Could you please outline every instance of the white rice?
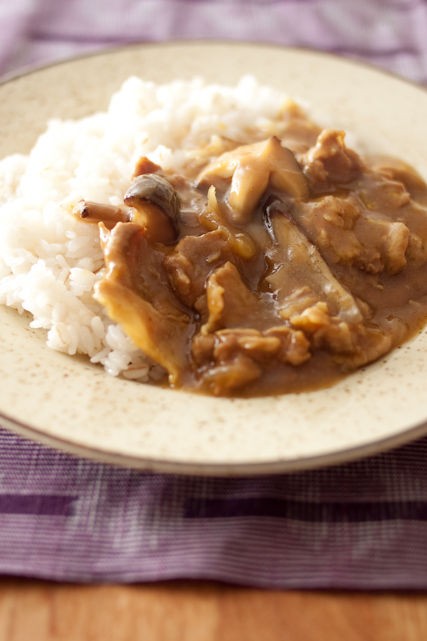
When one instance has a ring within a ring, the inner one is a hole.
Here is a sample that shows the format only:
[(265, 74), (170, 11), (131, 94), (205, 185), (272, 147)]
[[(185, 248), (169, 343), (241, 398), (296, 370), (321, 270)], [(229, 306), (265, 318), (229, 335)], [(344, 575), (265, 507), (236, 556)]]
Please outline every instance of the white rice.
[[(269, 133), (287, 97), (272, 89), (261, 86), (251, 77), (245, 77), (234, 87), (207, 85), (201, 80), (157, 85), (132, 77), (126, 81), (118, 93), (112, 97), (108, 111), (75, 121), (51, 121), (28, 156), (13, 155), (0, 162), (0, 303), (32, 315), (31, 327), (46, 330), (48, 347), (70, 354), (87, 354), (93, 363), (101, 363), (110, 374), (146, 379), (149, 369), (143, 355), (117, 325), (110, 321), (92, 295), (103, 261), (99, 243), (97, 226), (80, 222), (70, 215), (70, 209), (80, 198), (119, 205), (128, 186), (136, 160), (144, 154), (165, 168), (178, 168), (185, 162), (187, 150), (206, 144), (215, 133), (239, 140), (247, 127), (256, 127)], [(154, 378), (158, 373), (155, 368), (149, 372)]]

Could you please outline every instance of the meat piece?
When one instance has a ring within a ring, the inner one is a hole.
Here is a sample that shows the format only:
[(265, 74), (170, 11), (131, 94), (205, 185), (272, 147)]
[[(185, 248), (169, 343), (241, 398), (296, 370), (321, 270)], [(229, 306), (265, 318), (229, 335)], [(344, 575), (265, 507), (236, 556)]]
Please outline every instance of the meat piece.
[(336, 361), (348, 370), (352, 370), (372, 362), (389, 352), (394, 343), (392, 334), (387, 334), (381, 327), (367, 327), (361, 326), (358, 331), (357, 342), (352, 351), (336, 356)]
[(391, 348), (402, 340), (406, 330), (403, 323), (396, 319), (390, 319), (387, 330), (383, 327), (368, 322), (355, 324), (345, 322), (336, 317), (330, 315), (325, 302), (319, 302), (307, 309), (300, 315), (291, 318), (292, 327), (301, 329), (309, 339), (312, 350), (323, 349), (334, 355), (334, 360), (348, 370), (360, 367), (377, 359), (389, 352)]
[(345, 133), (341, 131), (330, 130), (326, 129), (321, 132), (316, 143), (307, 153), (304, 158), (304, 172), (309, 182), (311, 188), (318, 193), (334, 189), (336, 184), (344, 184), (352, 181), (359, 176), (363, 166), (359, 156), (352, 150), (346, 147), (345, 142)]
[(153, 162), (148, 158), (142, 155), (138, 160), (135, 166), (133, 177), (135, 177), (146, 174), (151, 174), (155, 173), (161, 169), (160, 166)]
[(267, 294), (255, 294), (246, 287), (236, 267), (231, 262), (227, 262), (209, 277), (206, 288), (208, 315), (208, 319), (201, 329), (202, 333), (209, 333), (216, 330), (225, 328), (248, 327), (255, 329), (267, 326), (278, 319), (276, 313), (273, 299)]
[(153, 248), (148, 242), (141, 227), (134, 223), (118, 223), (110, 233), (104, 230), (102, 243), (107, 271), (104, 277), (98, 282), (94, 296), (105, 308), (110, 318), (121, 326), (125, 332), (145, 354), (168, 371), (170, 383), (174, 386), (180, 382), (182, 373), (187, 367), (187, 347), (191, 332), (191, 318), (171, 292), (163, 265), (164, 255), (162, 251)]
[(199, 334), (194, 337), (192, 345), (192, 353), (195, 361), (201, 369), (202, 375), (202, 385), (214, 391), (215, 394), (226, 394), (233, 390), (241, 389), (261, 376), (264, 368), (271, 366), (275, 360), (279, 363), (290, 364), (296, 366), (303, 364), (310, 358), (309, 343), (302, 332), (283, 326), (278, 326), (262, 332), (248, 328), (224, 329), (211, 334)]
[[(278, 299), (280, 306), (280, 314), (283, 319), (288, 319), (299, 314), (309, 307), (315, 304), (319, 299), (318, 295), (309, 287), (304, 285), (304, 286), (295, 288), (287, 295), (285, 297), (280, 293)], [(271, 276), (267, 278), (270, 286), (275, 283), (279, 289), (284, 285), (279, 273), (278, 276), (275, 271)]]
[(355, 263), (361, 270), (376, 274), (385, 271), (392, 275), (401, 271), (406, 266), (406, 251), (409, 240), (409, 230), (403, 222), (393, 222), (378, 214), (365, 212), (360, 218), (355, 227), (355, 233), (360, 241), (362, 248), (360, 255), (356, 257)]
[(399, 212), (394, 213), (393, 210), (398, 210), (406, 205), (410, 202), (410, 195), (402, 182), (390, 180), (383, 177), (372, 175), (370, 180), (365, 179), (365, 186), (358, 190), (358, 194), (367, 209), (393, 216)]
[(310, 358), (309, 343), (302, 333), (289, 327), (281, 326), (274, 301), (268, 294), (255, 294), (249, 290), (243, 282), (237, 268), (229, 261), (215, 270), (208, 279), (206, 290), (207, 294), (208, 319), (192, 342), (192, 353), (194, 361), (202, 371), (202, 384), (213, 390), (215, 394), (224, 393), (243, 387), (260, 376), (264, 368), (276, 360), (280, 363), (301, 364)]
[(384, 260), (386, 269), (392, 275), (399, 273), (407, 264), (406, 255), (410, 233), (408, 228), (403, 222), (394, 222), (389, 225), (386, 234), (384, 234), (382, 247)]
[(357, 347), (358, 331), (361, 325), (355, 324), (350, 324), (340, 320), (336, 317), (330, 315), (327, 304), (323, 301), (320, 301), (306, 309), (299, 315), (292, 316), (290, 319), (292, 326), (301, 330), (306, 335), (310, 337), (313, 347), (317, 349), (326, 347), (331, 351), (337, 353), (351, 353), (355, 351)]
[(349, 291), (343, 287), (335, 277), (317, 249), (288, 217), (288, 216), (279, 210), (281, 203), (270, 206), (269, 213), (276, 244), (271, 253), (272, 258), (277, 267), (266, 279), (272, 289), (276, 294), (279, 304), (283, 305), (284, 317), (287, 318), (286, 299), (292, 292), (301, 287), (301, 283), (312, 290), (318, 299), (326, 301), (331, 314), (338, 315), (341, 320), (352, 322), (360, 322), (363, 317), (356, 301)]
[(267, 361), (278, 352), (281, 345), (281, 340), (275, 336), (265, 336), (259, 331), (248, 328), (242, 329), (228, 329), (220, 330), (215, 333), (215, 343), (213, 353), (215, 359), (221, 361), (227, 361), (237, 351), (242, 351), (256, 361)]
[(396, 181), (403, 184), (411, 195), (415, 195), (421, 191), (425, 192), (427, 187), (426, 183), (419, 173), (406, 163), (399, 159), (379, 156), (370, 157), (370, 165), (373, 171), (392, 181)]
[(208, 364), (213, 361), (214, 350), (215, 346), (215, 334), (204, 334), (200, 333), (195, 334), (192, 340), (191, 349), (192, 358), (197, 367)]
[[(284, 216), (275, 215), (272, 219), (273, 231), (282, 251), (286, 252), (282, 262), (287, 266), (278, 269), (268, 277), (269, 284), (276, 289), (278, 300), (282, 307), (282, 314), (290, 323), (293, 328), (301, 331), (308, 337), (312, 349), (326, 349), (341, 356), (346, 355), (345, 365), (349, 366), (354, 362), (362, 364), (387, 352), (390, 346), (385, 333), (378, 328), (367, 328), (364, 321), (362, 310), (355, 298), (338, 282), (315, 248), (289, 219)], [(307, 283), (304, 287), (296, 290), (293, 286), (294, 280)], [(373, 336), (377, 336), (378, 344), (373, 340)], [(289, 292), (292, 298), (289, 302)]]
[(209, 276), (214, 270), (227, 261), (235, 260), (230, 248), (227, 236), (223, 230), (217, 230), (198, 236), (186, 236), (176, 245), (172, 253), (167, 256), (164, 261), (164, 266), (170, 282), (178, 297), (189, 307), (196, 307), (196, 301), (204, 294), (207, 280)]
[(203, 387), (215, 395), (226, 395), (231, 393), (237, 389), (240, 389), (253, 382), (261, 376), (262, 370), (251, 358), (242, 353), (237, 353), (232, 358), (226, 362), (217, 364), (202, 372), (201, 383)]
[(208, 143), (196, 148), (186, 151), (186, 174), (190, 173), (192, 177), (198, 178), (197, 177), (207, 164), (218, 158), (222, 154), (228, 151), (230, 151), (242, 145), (242, 142), (231, 138), (229, 138), (213, 134)]
[[(249, 328), (222, 329), (212, 334), (205, 335), (201, 333), (194, 337), (192, 346), (193, 356), (205, 371), (206, 366), (221, 367), (222, 372), (230, 365), (233, 369), (233, 364), (236, 358), (241, 354), (257, 363), (259, 367), (259, 375), (262, 371), (262, 366), (272, 361), (281, 347), (281, 339), (271, 336), (264, 336), (261, 332)], [(240, 386), (246, 384), (244, 376)]]
[(315, 241), (324, 259), (330, 264), (336, 263), (353, 265), (366, 272), (376, 274), (385, 271), (391, 274), (396, 274), (406, 266), (406, 252), (409, 240), (409, 229), (404, 223), (391, 220), (387, 216), (367, 210), (363, 203), (354, 196), (343, 198), (328, 195), (316, 200), (300, 204), (292, 213), (309, 238)]
[(315, 200), (303, 203), (293, 211), (294, 217), (310, 239), (315, 242), (323, 257), (328, 263), (353, 263), (355, 259), (361, 255), (363, 248), (354, 231), (354, 226), (360, 215), (360, 211), (355, 200), (350, 198), (341, 198), (328, 195)]
[(293, 316), (290, 320), (293, 327), (301, 330), (309, 339), (312, 350), (324, 349), (335, 355), (335, 359), (349, 369), (361, 366), (378, 358), (390, 350), (392, 341), (391, 336), (378, 327), (361, 324), (348, 323), (330, 315), (326, 303), (319, 302), (305, 310), (299, 315)]
[(423, 238), (419, 235), (414, 232), (410, 233), (406, 255), (408, 262), (412, 265), (416, 267), (420, 267), (427, 262), (427, 238)]
[(310, 344), (303, 332), (283, 325), (269, 328), (262, 332), (248, 328), (224, 329), (211, 334), (198, 334), (194, 337), (192, 345), (192, 353), (195, 360), (199, 365), (211, 361), (218, 361), (225, 362), (237, 352), (242, 351), (259, 363), (266, 363), (274, 357), (280, 362), (295, 365), (299, 365), (307, 361), (310, 357)]
[(309, 335), (313, 335), (313, 334), (331, 324), (331, 318), (327, 304), (323, 301), (319, 301), (311, 306), (306, 308), (299, 314), (292, 315), (289, 320), (293, 326), (300, 328)]
[(277, 137), (272, 137), (265, 141), (242, 146), (230, 152), (226, 152), (206, 167), (199, 176), (199, 182), (215, 185), (218, 178), (222, 180), (231, 178), (231, 182), (228, 200), (230, 207), (230, 217), (234, 223), (243, 224), (249, 221), (258, 202), (269, 184), (274, 188), (289, 194), (296, 199), (306, 198), (308, 194), (307, 184), (293, 152), (282, 146)]
[(279, 362), (287, 363), (296, 366), (301, 365), (311, 358), (310, 343), (303, 332), (286, 326), (277, 326), (269, 329), (264, 332), (264, 336), (278, 338), (280, 341), (280, 346), (277, 354), (277, 358)]
[(289, 99), (283, 107), (279, 128), (280, 133), (277, 134), (285, 146), (291, 149), (297, 154), (306, 152), (308, 148), (314, 145), (321, 130), (320, 127), (307, 118), (307, 115), (301, 107), (301, 106)]
[(208, 314), (208, 319), (201, 329), (202, 333), (209, 333), (218, 329), (226, 327), (230, 327), (247, 326), (248, 321), (256, 311), (258, 306), (258, 301), (256, 297), (244, 284), (237, 269), (231, 262), (227, 262), (223, 266), (219, 268), (209, 277), (206, 288)]

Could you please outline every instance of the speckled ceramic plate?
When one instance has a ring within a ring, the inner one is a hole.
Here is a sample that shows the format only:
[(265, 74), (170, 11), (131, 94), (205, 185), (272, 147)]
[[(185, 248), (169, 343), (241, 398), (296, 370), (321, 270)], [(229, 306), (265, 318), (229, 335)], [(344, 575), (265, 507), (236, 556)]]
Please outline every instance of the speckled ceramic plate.
[[(166, 390), (109, 377), (100, 367), (46, 349), (41, 336), (28, 328), (28, 321), (6, 308), (0, 308), (0, 423), (24, 435), (82, 455), (133, 467), (185, 473), (248, 474), (287, 471), (334, 463), (381, 450), (410, 440), (427, 432), (427, 334), (426, 330), (383, 360), (325, 390), (303, 394), (244, 400), (217, 399)], [(0, 87), (0, 156), (29, 149), (49, 117), (79, 117), (106, 107), (110, 95), (132, 73), (157, 82), (203, 75), (210, 81), (233, 82), (249, 71), (260, 80), (311, 103), (315, 113), (327, 114), (335, 126), (353, 131), (363, 146), (405, 158), (427, 176), (427, 91), (370, 68), (322, 54), (264, 46), (216, 43), (182, 43), (132, 47), (55, 65), (11, 80)]]

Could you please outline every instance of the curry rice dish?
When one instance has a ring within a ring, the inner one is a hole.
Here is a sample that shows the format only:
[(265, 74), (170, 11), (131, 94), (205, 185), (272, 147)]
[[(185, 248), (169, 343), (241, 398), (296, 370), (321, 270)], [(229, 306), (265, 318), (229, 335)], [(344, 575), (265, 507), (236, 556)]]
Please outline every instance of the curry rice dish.
[(32, 326), (46, 329), (48, 346), (70, 353), (84, 353), (112, 374), (220, 395), (256, 395), (299, 391), (323, 386), (389, 352), (422, 326), (427, 316), (427, 186), (417, 172), (399, 159), (360, 155), (349, 147), (343, 131), (317, 126), (300, 106), (247, 77), (235, 87), (178, 82), (159, 87), (133, 78), (113, 98), (108, 112), (74, 122), (53, 122), (28, 157), (13, 156), (0, 164), (1, 205), (0, 210), (0, 302), (32, 314)]

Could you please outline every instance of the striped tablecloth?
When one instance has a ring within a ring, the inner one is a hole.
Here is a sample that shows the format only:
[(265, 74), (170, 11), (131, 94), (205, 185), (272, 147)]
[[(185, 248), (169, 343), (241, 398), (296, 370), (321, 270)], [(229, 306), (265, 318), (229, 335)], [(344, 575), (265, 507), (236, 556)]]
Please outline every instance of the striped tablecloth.
[[(0, 573), (76, 581), (149, 581), (174, 578), (208, 578), (266, 587), (331, 588), (427, 588), (427, 439), (379, 456), (333, 468), (281, 476), (239, 479), (205, 478), (140, 473), (83, 460), (43, 447), (0, 430)], [(427, 3), (423, 0), (271, 0), (119, 0), (109, 2), (78, 0), (16, 0), (0, 3), (0, 73), (7, 72), (120, 43), (186, 38), (211, 38), (253, 40), (321, 49), (366, 60), (420, 82), (427, 82)]]
[(78, 53), (91, 51), (126, 42), (161, 41), (172, 39), (212, 38), (257, 41), (325, 50), (371, 62), (419, 82), (427, 82), (427, 0), (294, 0), (109, 0), (105, 3), (101, 0), (14, 0), (0, 2), (0, 73), (36, 63), (52, 61)]
[(50, 578), (69, 581), (149, 581), (177, 578), (206, 578), (264, 587), (323, 588), (427, 588), (427, 438), (390, 453), (337, 467), (295, 474), (255, 478), (233, 479), (147, 474), (83, 460), (32, 443), (0, 430), (0, 571), (5, 574)]

